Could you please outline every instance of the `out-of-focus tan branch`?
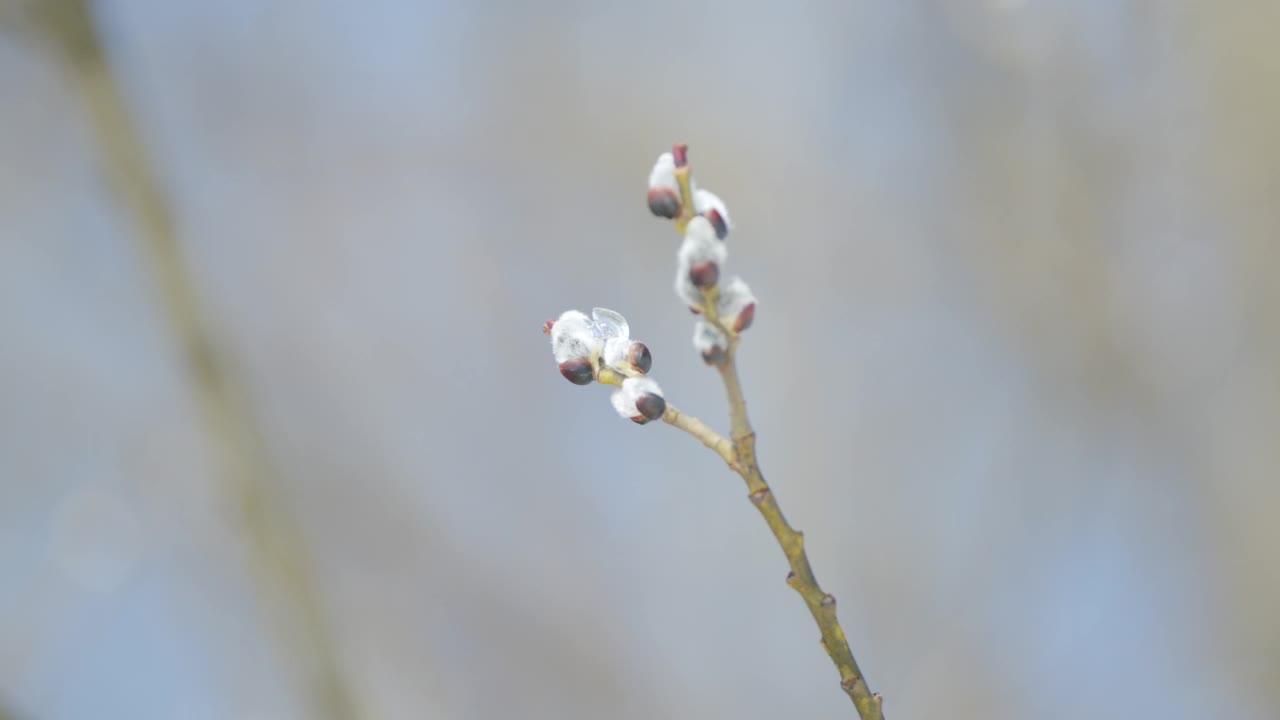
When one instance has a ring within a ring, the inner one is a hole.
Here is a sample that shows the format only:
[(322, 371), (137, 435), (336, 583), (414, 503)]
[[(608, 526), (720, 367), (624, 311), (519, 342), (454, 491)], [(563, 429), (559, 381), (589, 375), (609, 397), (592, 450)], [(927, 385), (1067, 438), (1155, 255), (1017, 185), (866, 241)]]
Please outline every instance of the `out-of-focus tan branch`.
[(299, 531), (283, 506), (278, 478), (242, 383), (214, 336), (197, 295), (177, 237), (169, 205), (149, 164), (146, 148), (133, 124), (104, 54), (85, 0), (43, 0), (22, 6), (27, 20), (47, 34), (73, 67), (76, 85), (101, 149), (112, 187), (137, 224), (137, 234), (158, 294), (187, 367), (203, 425), (220, 462), (228, 491), (248, 533), (258, 581), (274, 596), (277, 614), (289, 629), (297, 663), (306, 671), (315, 713), (334, 720), (360, 717), (341, 664), (335, 640), (317, 597), (312, 565)]

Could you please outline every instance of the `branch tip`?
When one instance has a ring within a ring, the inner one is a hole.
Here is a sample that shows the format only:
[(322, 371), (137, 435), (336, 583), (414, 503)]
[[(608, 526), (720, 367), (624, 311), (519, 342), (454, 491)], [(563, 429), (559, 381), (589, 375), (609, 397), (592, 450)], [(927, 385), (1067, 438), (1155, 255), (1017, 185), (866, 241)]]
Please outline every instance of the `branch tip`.
[(674, 144), (672, 151), (672, 155), (674, 162), (675, 168), (682, 168), (688, 165), (687, 155), (688, 149), (688, 144)]

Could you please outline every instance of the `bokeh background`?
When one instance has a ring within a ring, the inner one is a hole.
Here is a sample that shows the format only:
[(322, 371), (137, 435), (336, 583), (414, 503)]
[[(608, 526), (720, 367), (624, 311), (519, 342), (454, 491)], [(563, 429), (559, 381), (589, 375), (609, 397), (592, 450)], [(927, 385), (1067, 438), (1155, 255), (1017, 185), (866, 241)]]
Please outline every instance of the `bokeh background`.
[(0, 14), (0, 716), (17, 720), (377, 718), (769, 718), (853, 716), (802, 602), (784, 585), (785, 563), (737, 478), (695, 441), (665, 426), (638, 427), (614, 417), (605, 388), (569, 386), (556, 371), (539, 324), (567, 307), (619, 309), (656, 354), (653, 374), (679, 406), (725, 429), (722, 389), (690, 349), (691, 319), (670, 290), (677, 237), (643, 206), (650, 162), (674, 141), (689, 142), (696, 176), (728, 201), (736, 223), (730, 262), (762, 299), (740, 359), (764, 468), (839, 610), (855, 652), (891, 718), (1277, 718), (1280, 709), (1280, 71), (1280, 6), (1268, 0), (944, 0), (904, 2), (216, 2), (2, 0)]

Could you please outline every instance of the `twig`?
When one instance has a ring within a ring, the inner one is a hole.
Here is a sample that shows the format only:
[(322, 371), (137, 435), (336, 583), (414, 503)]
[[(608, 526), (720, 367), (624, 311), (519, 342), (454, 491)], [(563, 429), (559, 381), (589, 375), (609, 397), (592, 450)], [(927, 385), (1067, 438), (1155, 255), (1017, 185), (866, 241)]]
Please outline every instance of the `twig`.
[[(787, 522), (770, 487), (761, 473), (756, 456), (756, 436), (747, 416), (746, 404), (736, 366), (736, 357), (740, 336), (720, 320), (717, 309), (718, 289), (714, 286), (703, 291), (703, 305), (701, 309), (704, 319), (726, 335), (730, 342), (723, 360), (716, 365), (724, 384), (730, 411), (732, 452), (727, 453), (722, 446), (724, 439), (695, 418), (675, 413), (682, 422), (677, 423), (664, 416), (664, 420), (690, 433), (717, 452), (746, 483), (751, 501), (762, 515), (779, 544), (791, 568), (785, 581), (800, 594), (822, 633), (821, 643), (839, 672), (842, 687), (852, 700), (862, 720), (883, 720), (882, 697), (870, 691), (837, 618), (835, 597), (821, 590), (804, 549), (802, 532), (795, 529)], [(681, 163), (675, 174), (682, 198), (682, 213), (674, 224), (681, 232), (693, 215), (688, 163)]]
[(291, 627), (298, 663), (308, 671), (316, 712), (334, 720), (360, 717), (339, 660), (337, 646), (317, 598), (312, 566), (299, 531), (284, 509), (278, 480), (248, 400), (227, 357), (218, 349), (184, 260), (168, 204), (148, 162), (144, 146), (132, 122), (107, 62), (84, 0), (45, 0), (29, 8), (33, 20), (49, 34), (75, 69), (77, 85), (101, 145), (115, 192), (136, 217), (143, 251), (196, 390), (198, 411), (225, 471), (229, 490), (248, 532), (258, 581), (276, 596), (278, 613)]
[(740, 472), (735, 449), (732, 442), (716, 432), (696, 417), (687, 415), (668, 403), (662, 418), (663, 421), (688, 433), (718, 454), (733, 471)]

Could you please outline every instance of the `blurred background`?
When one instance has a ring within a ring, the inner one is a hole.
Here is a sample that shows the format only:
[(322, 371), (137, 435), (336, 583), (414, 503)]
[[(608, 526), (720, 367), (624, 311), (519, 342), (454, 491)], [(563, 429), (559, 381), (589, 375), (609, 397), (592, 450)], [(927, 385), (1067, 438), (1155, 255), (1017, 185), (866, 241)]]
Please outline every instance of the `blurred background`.
[(762, 302), (739, 359), (764, 469), (839, 609), (854, 652), (891, 718), (1274, 718), (1280, 715), (1280, 280), (1280, 5), (1269, 1), (943, 0), (904, 2), (218, 2), (0, 0), (0, 716), (7, 720), (387, 718), (811, 718), (854, 716), (773, 539), (720, 459), (669, 426), (637, 427), (614, 416), (606, 388), (570, 386), (557, 373), (539, 324), (567, 308), (616, 308), (655, 353), (653, 375), (681, 408), (727, 429), (721, 385), (690, 348), (691, 318), (670, 290), (677, 236), (644, 208), (645, 178), (655, 155), (687, 141), (696, 176), (733, 210), (731, 270), (746, 276)]

